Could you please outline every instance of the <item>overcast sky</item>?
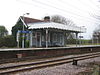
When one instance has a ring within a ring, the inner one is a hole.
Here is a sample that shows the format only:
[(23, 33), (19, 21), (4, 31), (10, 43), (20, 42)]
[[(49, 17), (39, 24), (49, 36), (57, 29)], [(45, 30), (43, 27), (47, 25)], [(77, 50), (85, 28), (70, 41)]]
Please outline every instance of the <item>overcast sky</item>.
[(66, 18), (68, 18), (73, 21), (74, 21), (74, 23), (78, 26), (85, 26), (87, 28), (87, 32), (85, 34), (81, 34), (84, 35), (84, 38), (91, 38), (91, 35), (93, 31), (97, 26), (98, 25), (100, 20), (99, 20), (93, 17), (96, 15), (100, 16), (100, 2), (99, 4), (98, 0), (1, 0), (0, 3), (0, 25), (4, 25), (7, 29), (11, 35), (11, 30), (13, 25), (14, 26), (17, 21), (19, 17), (20, 16), (21, 16), (26, 13), (30, 13), (30, 15), (25, 15), (28, 17), (39, 19), (42, 19), (44, 16), (49, 15), (60, 15)]

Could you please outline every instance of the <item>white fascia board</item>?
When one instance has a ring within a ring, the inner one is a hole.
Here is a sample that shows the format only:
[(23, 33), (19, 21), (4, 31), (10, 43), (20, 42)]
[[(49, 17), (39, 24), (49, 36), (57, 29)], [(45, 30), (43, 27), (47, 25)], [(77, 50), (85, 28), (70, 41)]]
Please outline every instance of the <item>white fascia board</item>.
[(64, 30), (69, 31), (73, 31), (81, 33), (86, 32), (86, 29), (81, 27), (75, 26), (64, 25), (62, 24), (51, 22), (43, 23), (39, 22), (41, 23), (31, 23), (27, 25), (30, 26), (29, 29), (36, 29), (47, 28), (51, 28)]
[(20, 18), (23, 24), (27, 27), (27, 25), (23, 20), (20, 16)]

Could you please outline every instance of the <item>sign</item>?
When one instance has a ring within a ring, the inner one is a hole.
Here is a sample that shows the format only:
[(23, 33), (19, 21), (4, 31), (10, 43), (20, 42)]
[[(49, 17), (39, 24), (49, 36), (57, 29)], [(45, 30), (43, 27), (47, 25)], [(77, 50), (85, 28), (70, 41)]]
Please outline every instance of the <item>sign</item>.
[(31, 31), (20, 31), (22, 30), (18, 31), (20, 33), (31, 33)]
[(83, 36), (79, 36), (79, 38), (83, 38)]

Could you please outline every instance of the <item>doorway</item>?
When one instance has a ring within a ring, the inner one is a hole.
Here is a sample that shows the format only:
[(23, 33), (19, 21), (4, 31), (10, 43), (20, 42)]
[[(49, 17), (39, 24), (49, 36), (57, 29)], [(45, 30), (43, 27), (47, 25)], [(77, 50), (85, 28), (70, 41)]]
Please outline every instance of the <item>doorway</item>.
[(41, 47), (41, 34), (42, 33), (38, 32), (36, 34), (36, 47)]

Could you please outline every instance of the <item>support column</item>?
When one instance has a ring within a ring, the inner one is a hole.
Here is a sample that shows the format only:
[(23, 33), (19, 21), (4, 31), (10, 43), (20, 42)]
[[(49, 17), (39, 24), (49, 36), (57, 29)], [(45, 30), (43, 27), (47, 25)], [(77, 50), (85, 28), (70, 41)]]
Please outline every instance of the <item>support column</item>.
[(76, 48), (78, 44), (78, 33), (76, 33)]
[(66, 38), (65, 40), (66, 36), (66, 33), (64, 31), (63, 36), (63, 46), (65, 47), (66, 46), (65, 42)]
[(41, 41), (42, 41), (41, 37), (42, 39), (42, 33), (40, 33), (40, 47), (42, 47)]
[(48, 48), (48, 29), (46, 29), (46, 48)]
[(32, 32), (30, 32), (30, 47), (32, 47)]
[(19, 48), (19, 41), (20, 31), (18, 30), (16, 38), (17, 44), (17, 48)]

